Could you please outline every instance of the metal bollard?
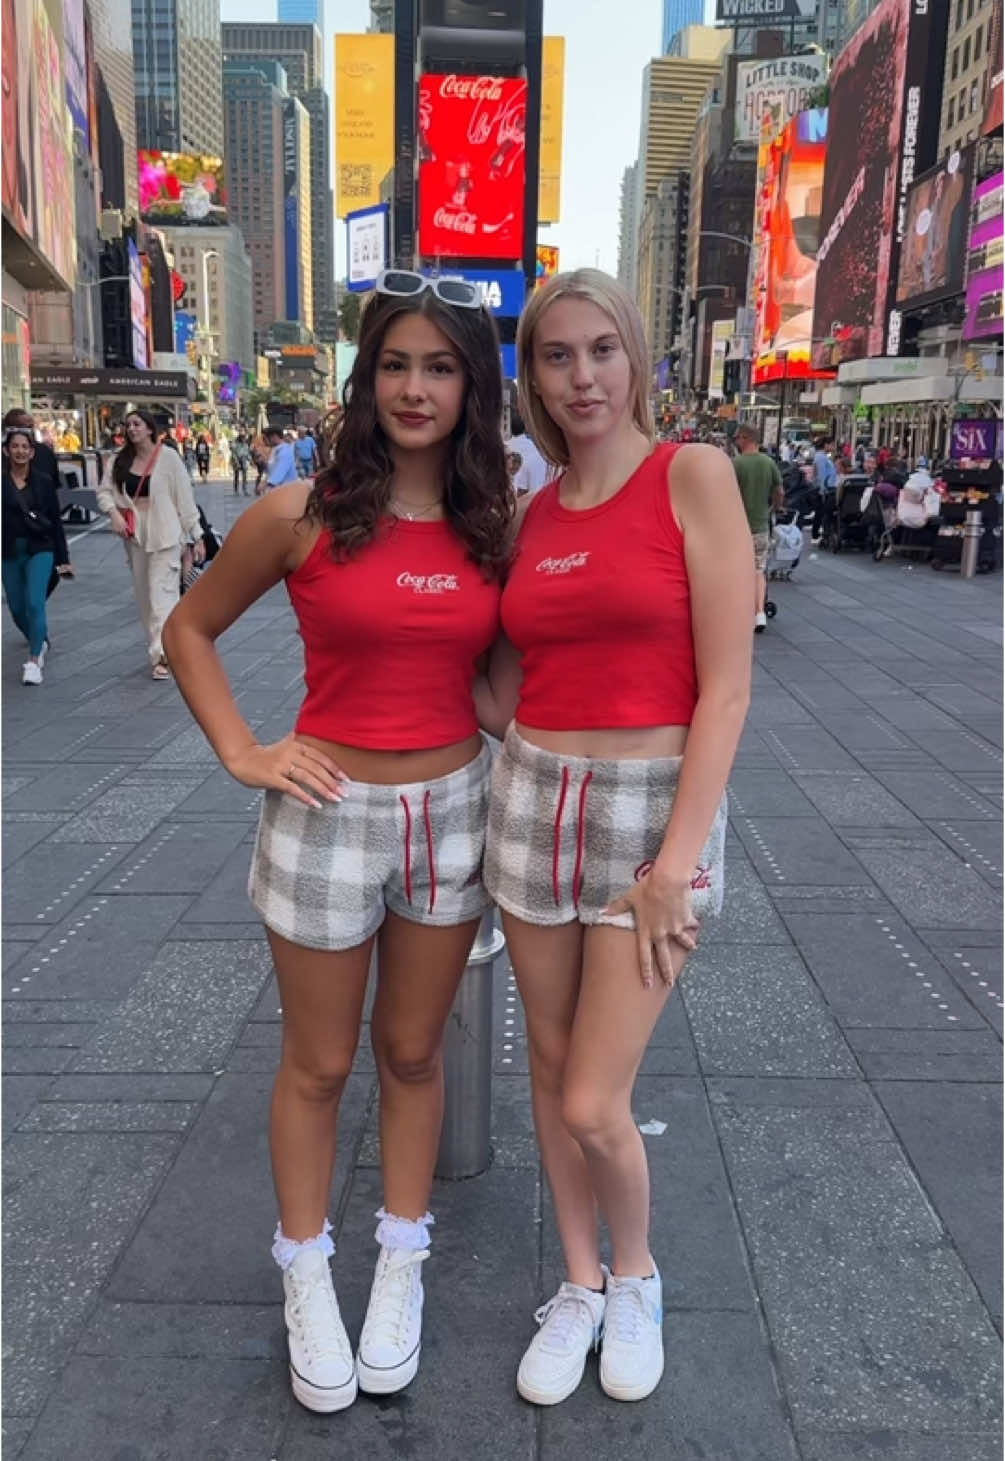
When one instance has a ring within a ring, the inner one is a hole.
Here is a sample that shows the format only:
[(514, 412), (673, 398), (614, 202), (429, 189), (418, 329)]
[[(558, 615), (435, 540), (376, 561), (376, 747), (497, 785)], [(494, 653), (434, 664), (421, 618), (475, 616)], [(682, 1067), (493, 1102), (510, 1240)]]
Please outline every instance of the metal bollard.
[(961, 560), (961, 577), (966, 578), (973, 578), (977, 570), (979, 547), (983, 529), (982, 516), (980, 508), (970, 508), (966, 511)]
[(495, 964), (506, 943), (502, 932), (494, 927), (494, 909), (484, 914), (446, 1026), (444, 1041), (445, 1111), (435, 1173), (442, 1180), (459, 1180), (477, 1175), (487, 1169), (490, 1160), (492, 1049), (492, 993)]

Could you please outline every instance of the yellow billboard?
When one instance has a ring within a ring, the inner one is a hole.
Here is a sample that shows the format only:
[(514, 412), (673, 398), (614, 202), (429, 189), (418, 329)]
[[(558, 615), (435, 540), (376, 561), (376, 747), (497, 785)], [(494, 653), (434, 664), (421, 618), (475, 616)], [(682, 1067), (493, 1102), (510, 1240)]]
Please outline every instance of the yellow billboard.
[(340, 218), (352, 211), (379, 203), (381, 183), (394, 164), (394, 35), (385, 33), (335, 35), (335, 129), (336, 213)]
[(539, 194), (538, 211), (540, 223), (554, 223), (560, 220), (561, 167), (562, 155), (565, 50), (565, 37), (544, 37), (542, 45), (542, 75)]

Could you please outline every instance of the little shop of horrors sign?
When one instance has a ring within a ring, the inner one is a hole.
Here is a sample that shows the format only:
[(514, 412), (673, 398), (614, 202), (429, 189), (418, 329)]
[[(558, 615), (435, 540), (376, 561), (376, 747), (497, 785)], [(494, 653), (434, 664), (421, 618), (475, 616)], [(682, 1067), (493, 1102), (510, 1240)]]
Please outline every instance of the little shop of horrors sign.
[(825, 57), (812, 54), (738, 63), (737, 67), (734, 124), (736, 142), (760, 142), (762, 138), (762, 121), (768, 113), (772, 114), (772, 135), (776, 135), (793, 116), (807, 108), (811, 93), (823, 84), (827, 76), (827, 61)]

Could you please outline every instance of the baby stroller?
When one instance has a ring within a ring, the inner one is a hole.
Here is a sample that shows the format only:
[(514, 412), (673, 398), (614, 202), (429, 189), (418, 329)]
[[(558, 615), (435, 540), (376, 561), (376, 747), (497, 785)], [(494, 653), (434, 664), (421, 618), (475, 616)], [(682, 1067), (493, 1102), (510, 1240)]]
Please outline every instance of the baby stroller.
[(798, 522), (800, 512), (793, 510), (776, 513), (771, 532), (771, 545), (765, 571), (768, 579), (788, 581), (799, 562), (803, 548), (803, 534)]
[(824, 546), (835, 554), (853, 547), (873, 553), (884, 532), (884, 523), (882, 509), (868, 476), (863, 473), (852, 473), (838, 485), (835, 502), (824, 538)]
[(223, 541), (222, 537), (210, 524), (202, 507), (198, 505), (198, 510), (203, 543), (206, 551), (203, 563), (198, 565), (193, 562), (190, 551), (186, 550), (182, 559), (180, 591), (182, 595), (191, 588), (215, 557)]

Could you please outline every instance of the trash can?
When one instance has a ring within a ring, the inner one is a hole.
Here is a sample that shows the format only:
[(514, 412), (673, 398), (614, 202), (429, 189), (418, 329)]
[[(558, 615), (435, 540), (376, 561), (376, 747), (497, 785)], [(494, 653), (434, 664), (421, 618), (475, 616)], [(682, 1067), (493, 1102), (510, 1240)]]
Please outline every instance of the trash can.
[(443, 1180), (459, 1180), (477, 1175), (488, 1168), (491, 1151), (492, 1006), (494, 970), (506, 943), (502, 932), (495, 927), (495, 910), (489, 910), (483, 917), (447, 1023), (444, 1039), (445, 1112), (435, 1174)]

